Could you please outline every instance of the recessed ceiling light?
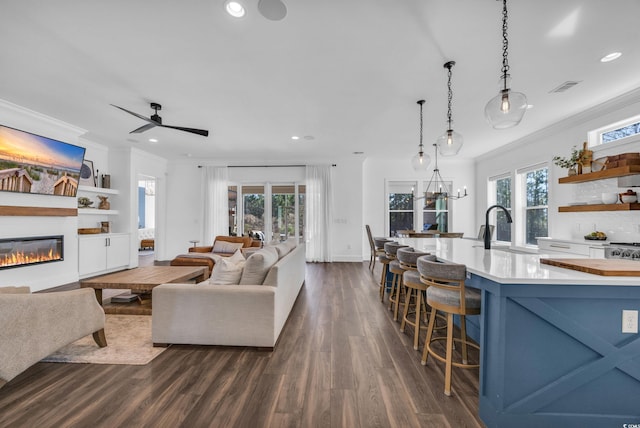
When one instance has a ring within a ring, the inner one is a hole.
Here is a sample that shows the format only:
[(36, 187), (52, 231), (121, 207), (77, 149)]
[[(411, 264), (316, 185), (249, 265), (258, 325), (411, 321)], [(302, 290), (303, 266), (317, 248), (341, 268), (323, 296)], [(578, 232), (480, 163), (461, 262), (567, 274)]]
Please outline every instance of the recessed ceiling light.
[(534, 105), (530, 104), (527, 104), (526, 109), (530, 109), (534, 108)]
[(246, 12), (244, 6), (240, 3), (236, 1), (231, 0), (227, 0), (225, 4), (225, 9), (227, 13), (233, 17), (237, 18), (241, 18), (244, 16)]
[(621, 52), (615, 52), (608, 54), (601, 58), (600, 61), (603, 62), (608, 62), (613, 61), (617, 59), (622, 55)]
[(298, 136), (292, 136), (291, 139), (294, 140), (298, 140), (301, 138)]
[(152, 143), (157, 143), (158, 141), (158, 139), (154, 138), (149, 138), (149, 140), (148, 141)]

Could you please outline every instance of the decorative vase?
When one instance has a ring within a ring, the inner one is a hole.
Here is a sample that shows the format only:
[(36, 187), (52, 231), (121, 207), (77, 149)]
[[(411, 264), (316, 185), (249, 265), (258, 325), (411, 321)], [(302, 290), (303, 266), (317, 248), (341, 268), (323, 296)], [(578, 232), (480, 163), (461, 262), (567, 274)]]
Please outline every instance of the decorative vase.
[(568, 175), (570, 176), (574, 176), (578, 174), (578, 171), (576, 166), (573, 166), (568, 169)]

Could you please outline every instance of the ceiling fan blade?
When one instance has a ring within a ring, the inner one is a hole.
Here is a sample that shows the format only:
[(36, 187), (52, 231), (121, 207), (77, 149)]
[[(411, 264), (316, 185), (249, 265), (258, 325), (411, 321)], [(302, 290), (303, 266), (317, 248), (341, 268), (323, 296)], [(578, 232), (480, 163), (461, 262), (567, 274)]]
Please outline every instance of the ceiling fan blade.
[(110, 104), (111, 105), (132, 115), (148, 122), (156, 124), (155, 123), (155, 122), (149, 118), (136, 113), (116, 105)]
[(153, 128), (157, 126), (155, 122), (154, 124), (153, 122), (144, 125), (130, 132), (130, 134), (135, 133), (141, 133)]
[(165, 125), (157, 125), (167, 128), (179, 130), (196, 134), (207, 137), (209, 135), (209, 131), (205, 130), (190, 128), (173, 126)]

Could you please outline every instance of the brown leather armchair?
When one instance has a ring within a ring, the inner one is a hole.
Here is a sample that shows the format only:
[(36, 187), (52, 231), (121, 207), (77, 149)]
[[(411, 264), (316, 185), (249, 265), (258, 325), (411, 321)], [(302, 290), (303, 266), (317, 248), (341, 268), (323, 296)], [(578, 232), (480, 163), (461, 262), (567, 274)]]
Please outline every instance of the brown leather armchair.
[[(215, 260), (207, 255), (213, 254), (217, 254), (221, 256), (230, 256), (232, 253), (215, 253), (213, 250), (216, 241), (222, 241), (234, 243), (243, 243), (242, 248), (248, 248), (254, 246), (260, 246), (260, 241), (254, 241), (251, 237), (245, 236), (216, 236), (213, 246), (198, 246), (189, 248), (189, 254), (177, 255), (170, 263), (171, 266), (203, 266), (208, 268), (208, 272), (205, 276), (205, 280), (210, 276), (215, 264)], [(201, 253), (200, 257), (197, 253)]]

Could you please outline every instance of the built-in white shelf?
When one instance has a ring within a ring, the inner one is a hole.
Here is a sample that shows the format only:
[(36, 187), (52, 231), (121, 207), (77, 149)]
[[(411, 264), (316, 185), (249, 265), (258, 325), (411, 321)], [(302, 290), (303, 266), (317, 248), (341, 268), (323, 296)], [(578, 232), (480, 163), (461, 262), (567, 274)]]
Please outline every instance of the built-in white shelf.
[(93, 193), (98, 194), (112, 194), (114, 195), (119, 194), (119, 190), (115, 189), (105, 188), (96, 187), (81, 185), (78, 186), (78, 191), (81, 192)]
[(106, 210), (94, 208), (78, 208), (78, 214), (81, 215), (118, 215), (120, 211), (116, 210)]

